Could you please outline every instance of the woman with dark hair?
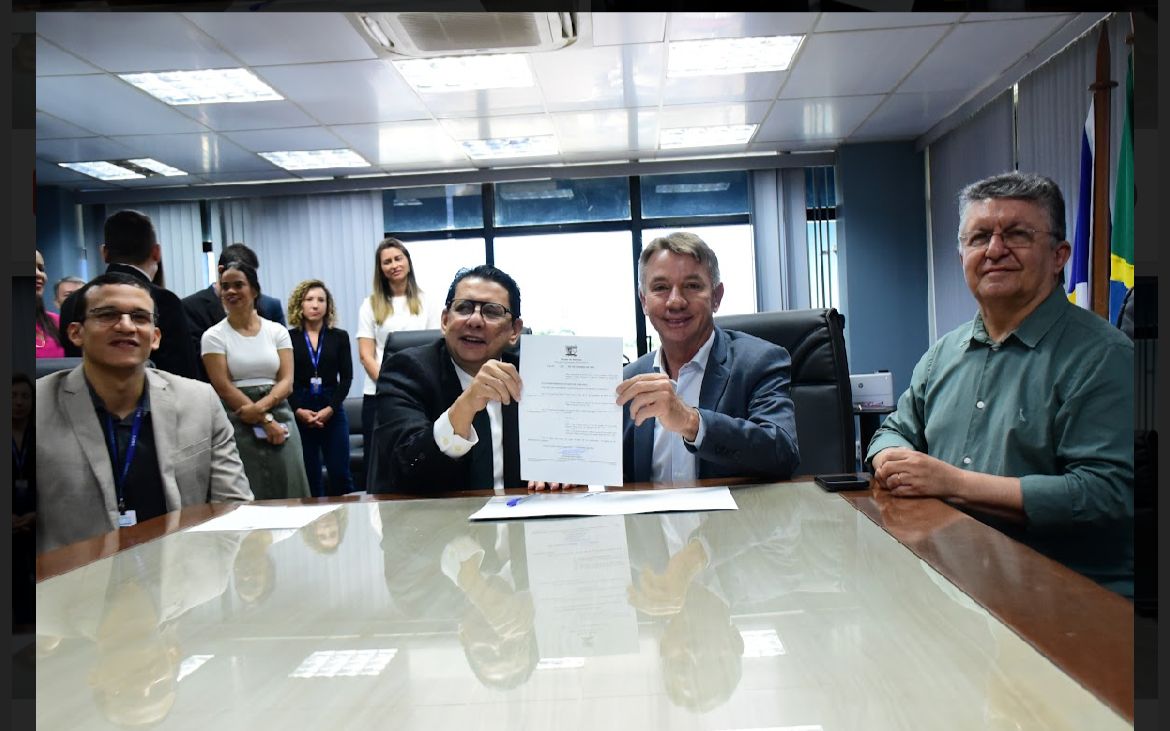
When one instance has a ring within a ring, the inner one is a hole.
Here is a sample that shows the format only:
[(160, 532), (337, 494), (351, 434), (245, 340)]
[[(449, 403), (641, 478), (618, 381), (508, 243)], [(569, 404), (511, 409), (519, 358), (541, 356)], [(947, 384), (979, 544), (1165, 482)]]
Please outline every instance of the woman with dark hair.
[(227, 317), (204, 331), (201, 343), (202, 359), (211, 384), (221, 399), (234, 426), (238, 450), (256, 500), (307, 497), (310, 493), (303, 462), (299, 431), (293, 427), (294, 417), (287, 400), (293, 384), (293, 350), (288, 331), (279, 324), (260, 317), (255, 306), (261, 292), (255, 269), (239, 261), (231, 261), (220, 272), (219, 291)]
[[(307, 476), (313, 496), (343, 495), (354, 490), (349, 464), (349, 426), (343, 403), (350, 390), (353, 374), (349, 337), (346, 331), (334, 327), (337, 317), (332, 294), (321, 280), (311, 279), (299, 283), (290, 295), (287, 311), (294, 366), (293, 391), (289, 398), (300, 433)], [(329, 474), (329, 488), (327, 493), (322, 482), (322, 455)]]
[(46, 310), (44, 303), (44, 290), (47, 279), (44, 260), (40, 252), (36, 251), (35, 285), (36, 299), (36, 319), (35, 332), (36, 358), (57, 358), (64, 357), (64, 351), (59, 330), (59, 316), (55, 313)]
[(403, 243), (395, 238), (389, 237), (382, 240), (376, 249), (373, 279), (373, 293), (360, 304), (357, 338), (359, 358), (366, 375), (363, 391), (362, 418), (363, 442), (363, 464), (368, 475), (373, 422), (376, 409), (374, 396), (387, 338), (392, 331), (438, 329), (440, 324), (441, 307), (429, 306), (416, 280), (409, 252)]

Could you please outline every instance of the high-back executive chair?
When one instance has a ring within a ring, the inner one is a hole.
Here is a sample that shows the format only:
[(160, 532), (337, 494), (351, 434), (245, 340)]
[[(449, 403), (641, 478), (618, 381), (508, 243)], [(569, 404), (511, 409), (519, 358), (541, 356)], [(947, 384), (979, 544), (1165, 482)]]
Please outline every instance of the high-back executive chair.
[(855, 433), (850, 380), (843, 333), (844, 317), (833, 308), (780, 311), (715, 317), (715, 324), (722, 328), (744, 332), (784, 347), (791, 357), (791, 396), (795, 406), (797, 434), (800, 456), (798, 474), (810, 475), (856, 471)]

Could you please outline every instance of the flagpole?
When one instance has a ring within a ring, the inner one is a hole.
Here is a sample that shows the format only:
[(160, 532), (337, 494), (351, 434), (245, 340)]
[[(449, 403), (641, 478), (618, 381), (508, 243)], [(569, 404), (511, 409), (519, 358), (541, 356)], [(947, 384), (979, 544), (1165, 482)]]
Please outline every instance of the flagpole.
[(1110, 119), (1109, 91), (1118, 84), (1110, 79), (1110, 48), (1107, 25), (1102, 24), (1096, 56), (1096, 81), (1089, 87), (1093, 93), (1094, 119), (1094, 133), (1093, 208), (1094, 212), (1091, 254), (1091, 301), (1094, 312), (1108, 320), (1109, 314), (1110, 249), (1109, 181)]

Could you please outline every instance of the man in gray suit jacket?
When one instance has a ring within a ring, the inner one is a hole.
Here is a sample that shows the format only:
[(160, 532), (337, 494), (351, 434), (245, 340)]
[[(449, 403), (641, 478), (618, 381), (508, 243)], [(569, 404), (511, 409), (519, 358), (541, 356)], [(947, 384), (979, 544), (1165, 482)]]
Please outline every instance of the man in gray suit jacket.
[(79, 291), (77, 320), (71, 323), (66, 336), (81, 349), (83, 361), (77, 368), (43, 377), (36, 382), (36, 413), (38, 482), (37, 539), (38, 553), (105, 533), (193, 504), (249, 500), (253, 497), (237, 451), (232, 429), (218, 398), (209, 385), (144, 366), (149, 355), (161, 342), (154, 303), (147, 284), (129, 275), (110, 272), (97, 277)]
[(713, 319), (724, 293), (715, 254), (702, 239), (692, 233), (678, 232), (651, 241), (640, 254), (639, 295), (644, 311), (659, 334), (661, 348), (626, 366), (617, 401), (624, 407), (624, 481), (689, 483), (701, 477), (756, 476), (777, 479), (789, 479), (799, 462), (793, 403), (789, 392), (791, 360), (784, 348), (746, 334), (714, 327)]

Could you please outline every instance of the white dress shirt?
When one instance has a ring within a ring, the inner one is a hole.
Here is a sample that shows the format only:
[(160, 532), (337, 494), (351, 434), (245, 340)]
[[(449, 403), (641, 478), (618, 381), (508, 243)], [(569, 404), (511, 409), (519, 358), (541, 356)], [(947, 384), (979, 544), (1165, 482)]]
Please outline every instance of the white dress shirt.
[[(450, 421), (448, 409), (441, 414), (435, 422), (433, 428), (433, 435), (436, 443), (442, 453), (453, 458), (463, 457), (479, 442), (479, 436), (472, 425), (470, 439), (465, 439), (456, 433)], [(491, 400), (486, 407), (491, 428), (493, 467), (493, 484), (496, 493), (503, 494), (504, 484), (504, 474), (502, 406), (499, 401)], [(462, 389), (465, 392), (472, 382), (473, 377), (452, 361)]]
[[(697, 455), (685, 449), (683, 436), (667, 430), (655, 419), (652, 459), (652, 480), (656, 482), (692, 482), (697, 476)], [(715, 334), (713, 330), (705, 343), (701, 346), (692, 359), (680, 368), (677, 382), (672, 381), (677, 395), (689, 406), (695, 409), (698, 405), (702, 383), (709, 354), (713, 344)], [(654, 372), (667, 373), (661, 348), (654, 353)], [(705, 426), (700, 414), (698, 431), (694, 442), (690, 443), (694, 448), (700, 446), (705, 435)]]

